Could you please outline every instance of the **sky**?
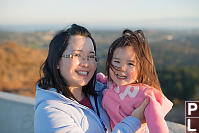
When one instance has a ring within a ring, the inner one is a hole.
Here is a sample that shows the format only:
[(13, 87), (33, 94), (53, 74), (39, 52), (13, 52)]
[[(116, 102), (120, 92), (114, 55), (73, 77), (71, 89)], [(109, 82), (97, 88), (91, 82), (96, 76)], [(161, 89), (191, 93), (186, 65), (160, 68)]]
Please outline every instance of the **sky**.
[(199, 28), (199, 0), (0, 0), (0, 26), (10, 26), (19, 25), (17, 26), (28, 25), (56, 25), (54, 26), (69, 25), (75, 23), (89, 27), (96, 28), (106, 28), (129, 27), (154, 27), (187, 28)]

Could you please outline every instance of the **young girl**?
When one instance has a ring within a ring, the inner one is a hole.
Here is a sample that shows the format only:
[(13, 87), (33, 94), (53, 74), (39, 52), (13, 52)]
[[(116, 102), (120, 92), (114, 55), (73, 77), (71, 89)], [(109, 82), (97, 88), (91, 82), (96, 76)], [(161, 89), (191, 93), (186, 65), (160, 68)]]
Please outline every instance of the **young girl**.
[(117, 123), (121, 122), (123, 118), (127, 116), (142, 103), (145, 98), (149, 96), (149, 103), (145, 109), (145, 115), (146, 123), (136, 132), (140, 132), (161, 133), (166, 133), (170, 132), (164, 119), (165, 115), (171, 110), (173, 104), (163, 95), (156, 72), (151, 53), (143, 32), (140, 29), (134, 32), (130, 30), (124, 30), (122, 36), (115, 40), (110, 47), (108, 53), (106, 64), (106, 71), (108, 76), (106, 78), (101, 72), (97, 76), (97, 80), (105, 84), (107, 84), (107, 88), (104, 92), (102, 103), (104, 108), (107, 112), (110, 118), (111, 122), (112, 129)]

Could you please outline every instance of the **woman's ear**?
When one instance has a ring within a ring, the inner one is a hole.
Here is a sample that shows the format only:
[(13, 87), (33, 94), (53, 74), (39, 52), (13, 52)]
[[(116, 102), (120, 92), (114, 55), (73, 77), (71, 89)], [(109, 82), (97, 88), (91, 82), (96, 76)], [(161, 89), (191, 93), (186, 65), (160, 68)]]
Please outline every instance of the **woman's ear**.
[(59, 65), (56, 65), (56, 69), (60, 69)]

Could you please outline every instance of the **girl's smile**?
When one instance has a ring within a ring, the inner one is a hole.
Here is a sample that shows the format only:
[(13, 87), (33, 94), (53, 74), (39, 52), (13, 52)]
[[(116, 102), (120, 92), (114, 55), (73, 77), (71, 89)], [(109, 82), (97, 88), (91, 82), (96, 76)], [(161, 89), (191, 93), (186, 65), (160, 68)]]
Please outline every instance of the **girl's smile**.
[(127, 46), (125, 47), (120, 47), (116, 49), (115, 50), (113, 54), (113, 59), (112, 57), (110, 72), (110, 76), (114, 83), (115, 83), (119, 86), (120, 85), (125, 85), (133, 83), (136, 83), (138, 75), (138, 66), (136, 62), (137, 62), (136, 57), (136, 55), (132, 46)]

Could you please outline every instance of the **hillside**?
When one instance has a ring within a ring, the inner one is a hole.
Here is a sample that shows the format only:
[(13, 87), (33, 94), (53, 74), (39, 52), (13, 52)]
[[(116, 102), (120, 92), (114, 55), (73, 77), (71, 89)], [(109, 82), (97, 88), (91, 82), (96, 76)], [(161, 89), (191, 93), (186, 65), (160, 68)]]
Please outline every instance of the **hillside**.
[[(165, 31), (149, 30), (145, 32), (151, 49), (154, 60), (161, 85), (163, 91), (166, 96), (174, 103), (174, 107), (172, 111), (168, 114), (166, 119), (169, 120), (184, 124), (184, 113), (182, 112), (185, 99), (186, 100), (199, 100), (199, 39), (199, 30), (183, 31)], [(56, 31), (38, 32), (4, 32), (0, 31), (0, 91), (3, 91), (27, 96), (34, 97), (35, 91), (35, 83), (39, 78), (39, 69), (46, 56), (49, 43)], [(121, 33), (121, 31), (111, 31), (92, 31), (93, 36), (96, 41), (97, 47), (97, 54), (101, 60), (98, 64), (98, 71), (104, 72), (105, 68), (105, 62), (107, 54), (108, 48), (114, 39), (116, 39)]]
[(33, 97), (35, 92), (35, 82), (38, 80), (39, 76), (39, 69), (46, 56), (47, 52), (46, 50), (28, 48), (21, 45), (19, 45), (14, 42), (6, 42), (8, 43), (1, 44), (0, 47), (0, 65), (1, 63), (0, 72), (0, 91), (4, 91)]
[[(185, 31), (172, 31), (162, 30), (164, 31), (156, 30), (147, 30), (145, 31), (144, 31), (150, 47), (152, 52), (153, 58), (157, 69), (169, 67), (180, 67), (195, 66), (199, 66), (199, 35), (199, 30), (193, 31), (195, 30)], [(120, 32), (118, 31), (100, 32), (95, 31), (94, 37), (96, 41), (97, 45), (97, 54), (100, 58), (100, 62), (98, 65), (98, 70), (100, 71), (104, 71), (105, 62), (108, 49), (113, 40), (117, 38), (118, 37)]]
[[(149, 42), (156, 67), (159, 77), (162, 89), (166, 96), (172, 100), (181, 101), (192, 99), (199, 99), (199, 43), (199, 30), (176, 31), (166, 30), (145, 30), (146, 36)], [(6, 32), (0, 31), (0, 61), (1, 65), (0, 70), (0, 90), (29, 96), (33, 96), (34, 94), (35, 83), (39, 76), (39, 68), (47, 53), (48, 45), (53, 36), (57, 31), (52, 31), (30, 32)], [(104, 72), (105, 68), (105, 64), (108, 48), (114, 39), (116, 39), (121, 33), (121, 31), (113, 30), (107, 31), (104, 30), (100, 31), (92, 31), (93, 36), (96, 41), (97, 47), (97, 54), (101, 60), (98, 64), (98, 72)]]

